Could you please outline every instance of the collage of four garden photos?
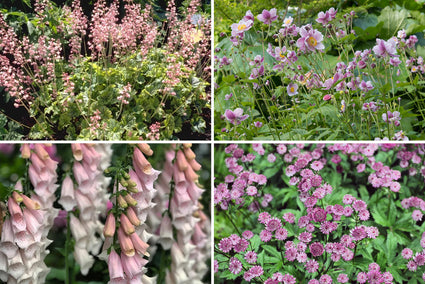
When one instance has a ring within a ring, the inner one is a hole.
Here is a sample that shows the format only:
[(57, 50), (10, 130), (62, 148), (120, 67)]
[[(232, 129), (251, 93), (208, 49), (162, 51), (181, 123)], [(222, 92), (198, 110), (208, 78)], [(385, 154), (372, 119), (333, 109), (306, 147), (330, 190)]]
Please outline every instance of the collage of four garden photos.
[(0, 5), (0, 140), (0, 283), (309, 283), (425, 283), (425, 225), (422, 219), (425, 209), (425, 62), (425, 0), (287, 0), (283, 1), (199, 0), (4, 0)]

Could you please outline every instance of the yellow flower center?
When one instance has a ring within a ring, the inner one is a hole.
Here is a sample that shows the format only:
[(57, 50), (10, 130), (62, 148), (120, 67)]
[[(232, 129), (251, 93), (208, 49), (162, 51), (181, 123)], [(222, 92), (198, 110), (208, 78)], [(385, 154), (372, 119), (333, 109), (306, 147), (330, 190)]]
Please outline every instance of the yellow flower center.
[(288, 18), (285, 22), (285, 24), (289, 25), (291, 22), (290, 18), (289, 20)]
[(316, 46), (317, 44), (317, 40), (313, 37), (309, 37), (308, 40), (308, 44), (311, 46)]
[(294, 93), (295, 92), (295, 88), (293, 87), (291, 87), (290, 90), (291, 93)]
[(238, 30), (243, 30), (247, 27), (246, 26), (245, 24), (241, 24), (239, 25), (238, 26)]
[(285, 58), (285, 56), (282, 52), (279, 54), (281, 58)]

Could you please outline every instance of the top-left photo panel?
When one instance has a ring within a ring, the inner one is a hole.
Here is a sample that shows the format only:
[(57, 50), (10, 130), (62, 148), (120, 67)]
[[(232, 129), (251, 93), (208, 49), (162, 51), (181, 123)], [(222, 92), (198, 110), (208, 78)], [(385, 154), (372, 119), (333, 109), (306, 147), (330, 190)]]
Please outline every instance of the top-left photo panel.
[(0, 5), (0, 140), (211, 140), (211, 4), (209, 0), (93, 0), (89, 1), (77, 0), (1, 0)]

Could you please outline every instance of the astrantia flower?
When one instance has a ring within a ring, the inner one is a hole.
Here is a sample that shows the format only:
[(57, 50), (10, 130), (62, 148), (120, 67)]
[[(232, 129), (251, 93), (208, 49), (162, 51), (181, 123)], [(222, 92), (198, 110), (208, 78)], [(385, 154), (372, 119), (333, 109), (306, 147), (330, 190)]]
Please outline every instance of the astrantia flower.
[(373, 48), (374, 53), (379, 56), (383, 57), (390, 56), (390, 57), (395, 56), (397, 52), (396, 47), (396, 41), (392, 38), (391, 38), (387, 41), (385, 41), (381, 39), (377, 39), (376, 42), (377, 44)]
[(289, 96), (293, 96), (297, 94), (298, 94), (298, 85), (294, 83), (290, 83), (287, 87), (287, 91)]
[(245, 257), (244, 257), (247, 262), (248, 263), (252, 264), (256, 262), (257, 260), (257, 253), (256, 253), (253, 251), (248, 251), (245, 255)]
[(242, 264), (236, 257), (232, 257), (229, 262), (229, 269), (231, 273), (235, 274), (239, 274), (241, 272), (242, 268)]
[(276, 8), (272, 8), (270, 11), (266, 10), (263, 10), (262, 13), (257, 16), (257, 19), (265, 24), (270, 25), (273, 21), (277, 20), (277, 12)]
[(273, 232), (279, 228), (281, 227), (281, 221), (277, 218), (270, 218), (267, 223), (266, 228), (268, 231)]
[(317, 271), (319, 267), (319, 263), (315, 260), (314, 259), (307, 261), (305, 264), (305, 265), (307, 272), (312, 273), (316, 272)]
[(285, 228), (280, 228), (275, 231), (275, 238), (279, 240), (285, 240), (287, 238), (288, 232)]
[(318, 242), (314, 242), (316, 243), (312, 243), (310, 246), (309, 245), (310, 251), (313, 257), (316, 257), (322, 255), (324, 251), (324, 248), (322, 244)]
[(404, 259), (409, 259), (413, 256), (413, 252), (412, 250), (408, 248), (404, 248), (401, 253), (401, 254)]
[(260, 233), (260, 237), (261, 241), (266, 242), (270, 241), (272, 237), (272, 233), (266, 230), (262, 230)]
[(300, 28), (300, 32), (301, 38), (298, 39), (296, 43), (297, 47), (302, 51), (306, 52), (307, 51), (313, 51), (317, 50), (321, 51), (324, 50), (324, 46), (322, 42), (323, 40), (323, 36), (319, 31), (312, 28), (311, 25), (307, 25)]
[(242, 121), (246, 120), (249, 116), (250, 115), (243, 115), (243, 109), (239, 108), (236, 108), (234, 111), (230, 110), (229, 109), (225, 111), (225, 116), (228, 121), (235, 125), (239, 125)]

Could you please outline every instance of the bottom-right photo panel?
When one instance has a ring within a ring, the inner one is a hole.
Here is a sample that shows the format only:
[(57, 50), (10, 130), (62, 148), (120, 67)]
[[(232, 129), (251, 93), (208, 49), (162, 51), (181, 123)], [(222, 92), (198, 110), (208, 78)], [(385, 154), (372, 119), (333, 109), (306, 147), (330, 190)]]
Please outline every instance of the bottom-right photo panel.
[(422, 283), (425, 279), (425, 225), (423, 221), (425, 190), (424, 182), (425, 170), (425, 144), (375, 143), (305, 144), (215, 144), (214, 152), (214, 283), (232, 282), (237, 283), (306, 283), (310, 284), (343, 283)]

